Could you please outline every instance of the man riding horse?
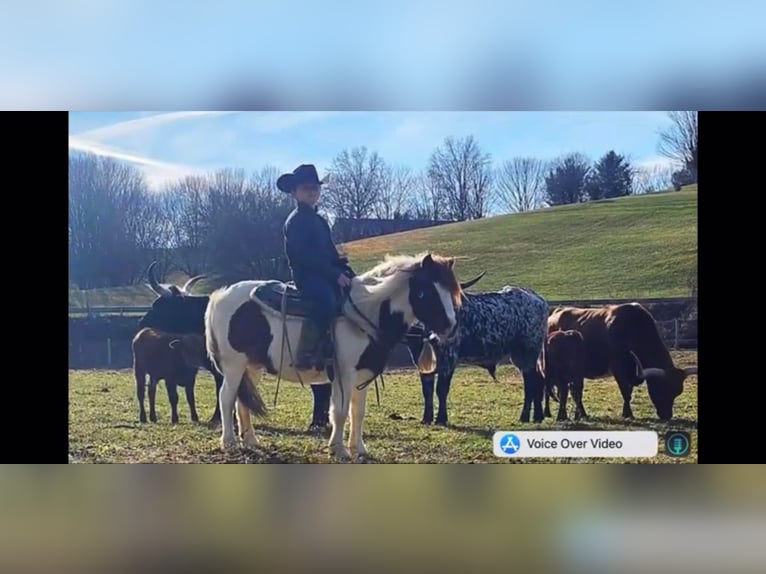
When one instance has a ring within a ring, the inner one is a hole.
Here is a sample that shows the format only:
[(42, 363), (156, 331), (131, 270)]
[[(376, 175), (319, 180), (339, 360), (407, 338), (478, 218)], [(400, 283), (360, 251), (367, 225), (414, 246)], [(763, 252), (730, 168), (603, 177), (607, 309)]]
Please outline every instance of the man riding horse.
[(350, 277), (356, 276), (345, 258), (340, 257), (332, 239), (330, 228), (326, 220), (317, 213), (317, 204), (322, 186), (327, 180), (320, 180), (314, 165), (302, 164), (291, 173), (282, 174), (277, 181), (277, 186), (280, 191), (291, 194), (297, 205), (286, 219), (283, 230), (285, 251), (291, 271), (293, 282), (304, 298), (312, 304), (309, 319), (302, 330), (297, 352), (295, 368), (308, 369), (329, 359), (332, 353), (329, 335), (329, 330), (339, 308), (343, 289), (350, 285)]

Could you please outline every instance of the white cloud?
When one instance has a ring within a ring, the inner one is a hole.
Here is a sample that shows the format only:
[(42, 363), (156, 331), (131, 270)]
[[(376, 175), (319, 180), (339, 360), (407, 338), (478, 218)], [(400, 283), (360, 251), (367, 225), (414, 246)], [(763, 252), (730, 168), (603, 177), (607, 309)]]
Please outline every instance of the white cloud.
[(212, 117), (230, 114), (239, 112), (215, 111), (189, 111), (187, 112), (177, 112), (161, 113), (126, 121), (120, 122), (103, 127), (83, 132), (77, 135), (92, 141), (115, 138), (157, 127), (174, 122), (205, 117)]
[(186, 165), (159, 161), (99, 143), (91, 141), (75, 136), (69, 136), (69, 148), (116, 159), (137, 165), (145, 174), (149, 186), (153, 189), (157, 190), (165, 184), (180, 178), (199, 173), (198, 169)]
[(677, 163), (670, 159), (663, 156), (655, 155), (636, 162), (636, 167), (649, 170), (657, 168), (665, 169), (669, 168), (678, 169)]

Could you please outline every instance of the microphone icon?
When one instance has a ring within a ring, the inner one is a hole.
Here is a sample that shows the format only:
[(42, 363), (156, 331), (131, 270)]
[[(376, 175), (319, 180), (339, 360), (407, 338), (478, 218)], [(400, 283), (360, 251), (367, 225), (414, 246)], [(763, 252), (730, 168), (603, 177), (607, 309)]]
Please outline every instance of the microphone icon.
[(672, 431), (666, 434), (665, 442), (666, 452), (672, 456), (677, 457), (681, 457), (687, 455), (690, 449), (690, 438), (688, 433), (680, 431)]

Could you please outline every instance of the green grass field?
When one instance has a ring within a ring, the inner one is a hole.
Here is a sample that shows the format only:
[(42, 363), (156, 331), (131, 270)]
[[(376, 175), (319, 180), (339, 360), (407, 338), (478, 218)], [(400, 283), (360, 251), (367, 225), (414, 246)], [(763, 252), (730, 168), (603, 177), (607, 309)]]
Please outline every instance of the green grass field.
[(515, 214), (452, 224), (371, 238), (349, 243), (344, 246), (354, 269), (360, 272), (373, 266), (387, 253), (414, 253), (429, 250), (445, 255), (466, 257), (455, 266), (461, 279), (466, 280), (485, 270), (487, 274), (477, 286), (477, 290), (497, 289), (507, 284), (527, 286), (549, 299), (672, 297), (689, 295), (688, 276), (697, 267), (697, 190), (695, 185), (678, 192), (666, 192), (551, 208), (523, 214)]
[[(598, 462), (644, 462), (649, 463), (696, 462), (697, 416), (697, 377), (688, 378), (683, 394), (676, 401), (673, 420), (667, 425), (657, 421), (644, 384), (635, 390), (632, 403), (636, 419), (629, 423), (621, 418), (622, 399), (614, 379), (585, 380), (584, 404), (590, 418), (584, 421), (559, 423), (547, 418), (541, 425), (517, 423), (524, 396), (520, 375), (514, 367), (506, 365), (498, 369), (499, 383), (494, 383), (484, 370), (460, 366), (454, 377), (449, 398), (450, 428), (420, 425), (423, 400), (418, 376), (414, 370), (393, 371), (385, 375), (386, 388), (380, 390), (381, 405), (377, 406), (374, 386), (369, 387), (364, 437), (371, 456), (368, 463), (502, 463), (511, 461), (496, 458), (492, 451), (492, 435), (496, 430), (573, 429), (608, 430), (639, 429), (656, 430), (661, 437), (666, 429), (688, 430), (692, 435), (692, 453), (686, 459), (673, 459), (664, 454), (661, 446), (657, 457), (649, 459), (598, 459)], [(328, 463), (327, 439), (304, 433), (311, 416), (312, 400), (311, 391), (295, 383), (281, 382), (276, 409), (272, 407), (266, 419), (253, 419), (262, 445), (256, 450), (239, 449), (226, 454), (219, 450), (220, 431), (190, 422), (184, 392), (179, 393), (179, 424), (171, 425), (168, 399), (162, 382), (157, 391), (158, 423), (139, 424), (135, 384), (131, 371), (92, 371), (69, 372), (69, 451), (75, 462), (124, 463), (133, 462), (224, 463)], [(195, 390), (198, 414), (204, 423), (214, 410), (214, 382), (208, 373), (200, 372)], [(273, 405), (276, 379), (267, 375), (260, 387), (267, 404)], [(672, 352), (677, 365), (696, 364), (696, 351)], [(571, 458), (567, 459), (534, 459), (535, 462), (588, 462), (596, 459)], [(558, 403), (551, 404), (554, 417)], [(574, 411), (570, 401), (570, 419)]]
[[(465, 257), (455, 266), (460, 277), (465, 280), (487, 269), (476, 290), (491, 290), (510, 283), (530, 287), (548, 299), (672, 297), (689, 295), (688, 277), (697, 267), (697, 189), (695, 184), (678, 192), (666, 192), (552, 208), (524, 214), (513, 214), (366, 239), (343, 245), (355, 270), (360, 273), (378, 263), (386, 253), (417, 253), (428, 249), (441, 254)], [(84, 291), (70, 290), (69, 306), (119, 306), (150, 305), (156, 295), (145, 284), (115, 288)], [(196, 293), (209, 293), (213, 283), (206, 285), (203, 280), (195, 288)]]

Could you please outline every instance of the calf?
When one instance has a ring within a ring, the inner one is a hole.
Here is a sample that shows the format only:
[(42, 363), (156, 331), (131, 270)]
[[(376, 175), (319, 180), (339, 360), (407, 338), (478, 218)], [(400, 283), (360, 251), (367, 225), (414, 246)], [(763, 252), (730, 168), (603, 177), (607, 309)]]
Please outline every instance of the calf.
[(156, 384), (160, 379), (164, 380), (171, 408), (171, 423), (178, 423), (177, 405), (178, 401), (177, 386), (184, 387), (192, 421), (198, 422), (194, 399), (194, 386), (197, 370), (202, 364), (206, 355), (204, 336), (193, 334), (176, 335), (149, 328), (143, 328), (137, 333), (132, 342), (134, 365), (140, 421), (144, 424), (147, 420), (144, 408), (144, 394), (146, 375), (149, 375), (149, 388), (150, 418), (151, 422), (157, 422), (155, 407)]
[(585, 372), (585, 353), (584, 340), (581, 334), (575, 330), (556, 330), (548, 334), (539, 365), (539, 369), (545, 379), (545, 416), (550, 416), (549, 399), (553, 394), (554, 387), (558, 393), (559, 409), (556, 421), (568, 420), (566, 405), (568, 392), (570, 388), (576, 406), (574, 419), (578, 420), (587, 416), (582, 402), (583, 384)]

